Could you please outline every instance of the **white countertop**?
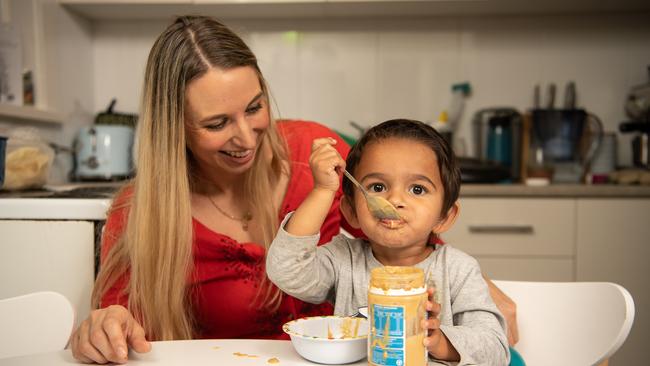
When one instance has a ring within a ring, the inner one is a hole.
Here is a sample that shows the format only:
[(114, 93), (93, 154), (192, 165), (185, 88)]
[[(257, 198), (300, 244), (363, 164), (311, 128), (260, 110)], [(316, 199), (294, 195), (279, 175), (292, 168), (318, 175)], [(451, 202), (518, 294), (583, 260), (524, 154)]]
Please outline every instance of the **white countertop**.
[(61, 198), (2, 198), (0, 201), (0, 219), (46, 220), (105, 220), (107, 211), (111, 203), (111, 199)]
[[(35, 220), (105, 220), (107, 212), (110, 206), (112, 200), (106, 197), (98, 198), (63, 198), (41, 197), (31, 197), (27, 193), (23, 196), (18, 192), (5, 192), (5, 196), (0, 198), (0, 219)], [(78, 188), (101, 187), (112, 187), (116, 189), (123, 183), (109, 183), (79, 183), (56, 186), (45, 186), (46, 189), (53, 192), (61, 192)]]

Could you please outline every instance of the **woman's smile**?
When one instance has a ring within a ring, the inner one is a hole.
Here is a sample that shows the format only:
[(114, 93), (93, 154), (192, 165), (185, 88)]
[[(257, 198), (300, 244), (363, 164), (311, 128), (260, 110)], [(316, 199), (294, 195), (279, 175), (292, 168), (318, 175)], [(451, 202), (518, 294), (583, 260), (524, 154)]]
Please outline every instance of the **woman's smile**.
[(244, 165), (248, 163), (254, 159), (255, 155), (255, 150), (251, 149), (244, 150), (234, 151), (222, 150), (218, 152), (226, 157), (226, 161), (231, 165)]

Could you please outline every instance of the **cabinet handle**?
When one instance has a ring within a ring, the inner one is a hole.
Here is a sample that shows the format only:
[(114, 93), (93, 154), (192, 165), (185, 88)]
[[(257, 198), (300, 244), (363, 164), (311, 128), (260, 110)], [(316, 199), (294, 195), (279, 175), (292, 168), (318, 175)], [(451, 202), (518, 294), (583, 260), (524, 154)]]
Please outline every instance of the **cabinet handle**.
[(501, 234), (532, 234), (534, 230), (533, 231), (533, 226), (529, 225), (469, 225), (468, 229), (470, 233), (474, 233)]

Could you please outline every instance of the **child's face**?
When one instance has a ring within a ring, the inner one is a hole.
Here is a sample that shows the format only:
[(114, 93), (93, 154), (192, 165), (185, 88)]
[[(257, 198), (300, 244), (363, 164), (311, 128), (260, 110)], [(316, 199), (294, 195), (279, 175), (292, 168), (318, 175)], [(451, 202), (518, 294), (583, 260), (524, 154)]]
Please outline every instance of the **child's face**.
[(452, 207), (450, 215), (441, 215), (444, 193), (436, 155), (430, 147), (418, 141), (401, 138), (391, 138), (367, 144), (355, 172), (356, 179), (371, 193), (382, 196), (394, 205), (402, 218), (398, 221), (378, 220), (370, 214), (363, 196), (357, 189), (354, 196), (354, 213), (344, 204), (343, 211), (350, 223), (361, 228), (373, 245), (396, 249), (411, 249), (415, 246), (425, 247), (431, 232), (440, 233), (450, 227), (455, 218), (457, 206)]

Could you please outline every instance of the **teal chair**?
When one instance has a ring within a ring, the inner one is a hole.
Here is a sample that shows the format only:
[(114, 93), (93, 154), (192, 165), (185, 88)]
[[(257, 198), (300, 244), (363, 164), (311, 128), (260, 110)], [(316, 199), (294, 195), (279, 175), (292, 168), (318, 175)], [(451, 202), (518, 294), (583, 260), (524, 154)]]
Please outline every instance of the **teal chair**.
[(510, 347), (511, 360), (510, 361), (509, 366), (526, 366), (526, 365), (522, 357), (514, 348)]
[(334, 130), (335, 133), (342, 139), (351, 147), (357, 142), (356, 138), (350, 136), (338, 131)]

